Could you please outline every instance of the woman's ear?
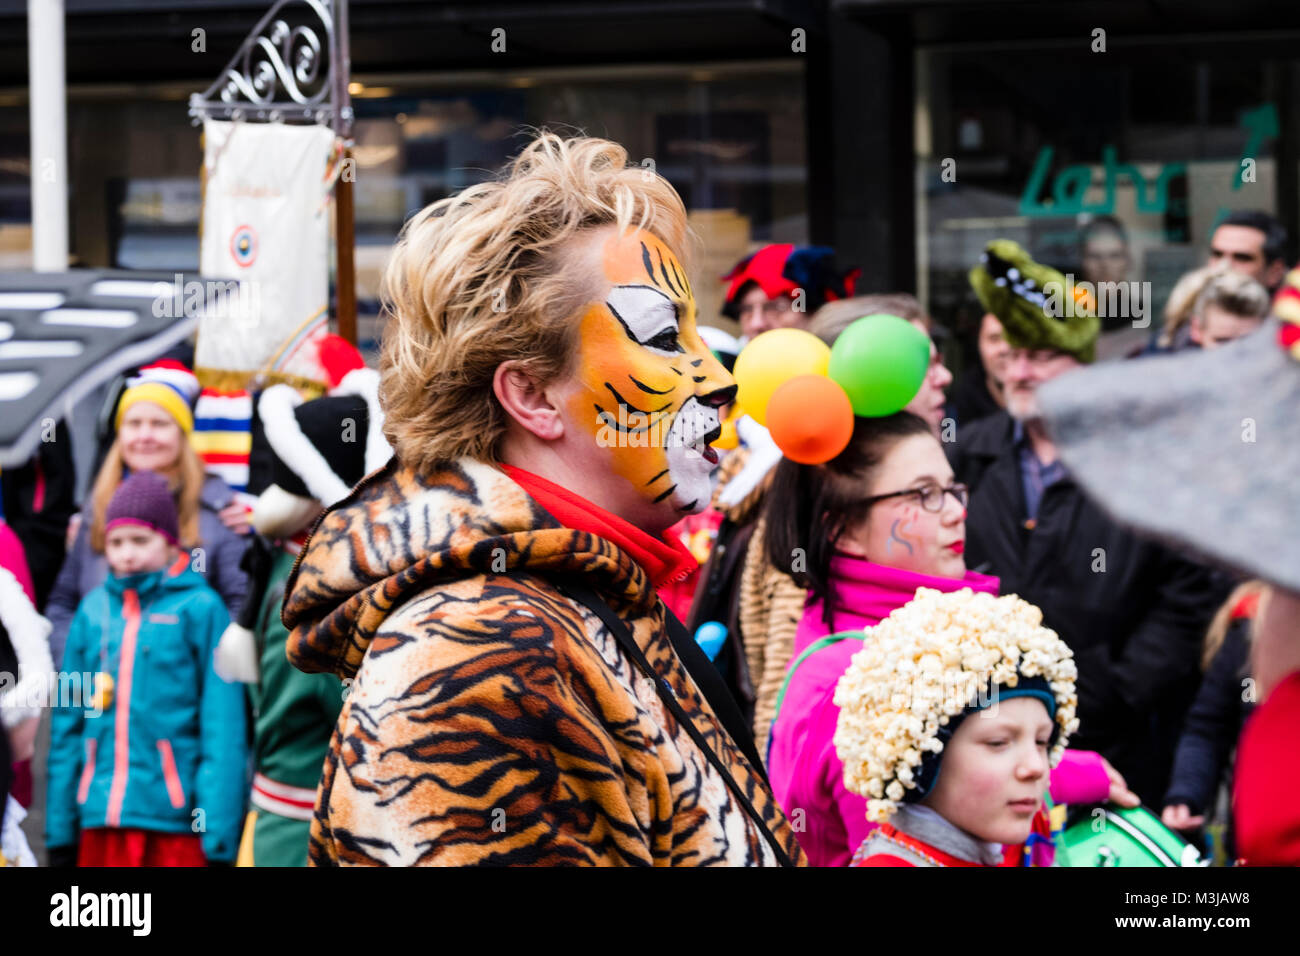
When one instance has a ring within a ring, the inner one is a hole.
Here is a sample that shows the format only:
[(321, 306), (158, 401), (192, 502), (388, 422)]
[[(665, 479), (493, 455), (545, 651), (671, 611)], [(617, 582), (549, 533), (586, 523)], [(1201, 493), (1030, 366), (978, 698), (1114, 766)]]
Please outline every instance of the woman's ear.
[(554, 441), (564, 436), (564, 425), (559, 409), (552, 401), (547, 391), (521, 363), (508, 361), (498, 366), (493, 376), (493, 389), (495, 396), (510, 417), (527, 432), (545, 441)]

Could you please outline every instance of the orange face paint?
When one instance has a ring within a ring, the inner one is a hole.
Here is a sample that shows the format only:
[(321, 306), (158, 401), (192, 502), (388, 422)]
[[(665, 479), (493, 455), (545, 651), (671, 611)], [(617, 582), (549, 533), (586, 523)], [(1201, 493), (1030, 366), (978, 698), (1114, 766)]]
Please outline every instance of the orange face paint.
[(706, 505), (710, 494), (709, 476), (718, 458), (708, 444), (720, 433), (718, 408), (732, 399), (735, 383), (703, 342), (696, 329), (695, 303), (687, 277), (676, 256), (654, 235), (640, 230), (609, 238), (601, 250), (602, 272), (611, 286), (602, 301), (589, 303), (581, 314), (576, 388), (569, 407), (571, 418), (590, 431), (598, 445), (608, 450), (612, 471), (654, 502), (670, 501), (683, 513), (698, 511)]

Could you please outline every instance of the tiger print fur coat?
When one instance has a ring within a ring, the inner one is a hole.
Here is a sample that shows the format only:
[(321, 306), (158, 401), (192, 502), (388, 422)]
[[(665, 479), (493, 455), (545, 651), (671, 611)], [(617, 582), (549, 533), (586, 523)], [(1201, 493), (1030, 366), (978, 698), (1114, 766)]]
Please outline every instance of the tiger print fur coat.
[(773, 850), (704, 755), (661, 705), (651, 680), (635, 668), (597, 616), (559, 591), (554, 582), (574, 575), (602, 597), (629, 626), (640, 647), (793, 860), (806, 862), (790, 827), (767, 785), (736, 748), (669, 645), (662, 606), (642, 568), (608, 540), (562, 527), (501, 470), (465, 459), (422, 477), (394, 462), (365, 479), (319, 520), (289, 579), (283, 611), (290, 661), (306, 672), (333, 672), (345, 680), (349, 694), (333, 735), (317, 795), (309, 852), (313, 865), (775, 865)]

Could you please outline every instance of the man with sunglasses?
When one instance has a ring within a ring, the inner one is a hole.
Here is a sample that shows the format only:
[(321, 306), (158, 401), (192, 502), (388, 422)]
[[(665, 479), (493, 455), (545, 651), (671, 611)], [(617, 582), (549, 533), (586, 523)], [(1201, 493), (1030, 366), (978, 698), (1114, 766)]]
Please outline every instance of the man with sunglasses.
[(1200, 645), (1206, 626), (1227, 589), (1206, 570), (1159, 545), (1141, 541), (1115, 523), (1085, 498), (1060, 460), (1042, 421), (1037, 394), (1040, 385), (1093, 361), (1099, 326), (1087, 299), (1070, 296), (1072, 308), (1062, 310), (1051, 292), (1066, 288), (1064, 275), (1033, 261), (1017, 244), (1002, 239), (991, 244), (970, 279), (983, 305), (1001, 321), (1012, 348), (1006, 378), (1006, 410), (970, 424), (947, 448), (956, 479), (970, 486), (966, 551), (968, 567), (1000, 576), (1003, 593), (1015, 593), (1043, 609), (1045, 624), (1058, 632), (1074, 652), (1077, 666), (1080, 729), (1071, 744), (1102, 753), (1149, 804), (1162, 798), (1181, 721), (1197, 685)]
[(1243, 210), (1231, 213), (1219, 224), (1212, 235), (1208, 257), (1208, 265), (1226, 265), (1229, 269), (1248, 275), (1266, 287), (1271, 294), (1277, 291), (1287, 272), (1287, 231), (1276, 218), (1262, 211)]

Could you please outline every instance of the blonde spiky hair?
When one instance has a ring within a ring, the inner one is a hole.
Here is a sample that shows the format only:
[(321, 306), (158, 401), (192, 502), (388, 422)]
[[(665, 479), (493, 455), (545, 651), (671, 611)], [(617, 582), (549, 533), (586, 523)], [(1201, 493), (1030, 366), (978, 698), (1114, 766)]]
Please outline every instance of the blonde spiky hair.
[(493, 376), (499, 364), (512, 359), (544, 385), (566, 375), (574, 353), (578, 309), (597, 294), (600, 276), (584, 276), (567, 267), (572, 240), (587, 230), (614, 224), (622, 231), (646, 229), (684, 258), (688, 230), (685, 207), (672, 185), (648, 168), (630, 166), (625, 148), (608, 140), (541, 133), (511, 163), (499, 180), (474, 186), (425, 208), (406, 225), (385, 271), (383, 297), (391, 317), (382, 337), (380, 398), (385, 412), (384, 432), (402, 463), (424, 473), (437, 461), (465, 456), (495, 462), (507, 416), (493, 394)]

